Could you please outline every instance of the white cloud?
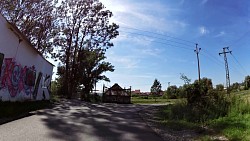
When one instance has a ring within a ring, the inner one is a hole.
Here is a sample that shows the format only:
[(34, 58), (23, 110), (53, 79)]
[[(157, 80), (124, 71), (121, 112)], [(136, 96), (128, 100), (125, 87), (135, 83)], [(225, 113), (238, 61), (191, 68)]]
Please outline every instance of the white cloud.
[(220, 37), (225, 35), (225, 33), (226, 32), (222, 31), (221, 32), (214, 36), (215, 37)]
[(202, 0), (201, 4), (203, 5), (207, 3), (209, 1), (207, 0)]
[(114, 66), (115, 64), (116, 68), (120, 68), (131, 69), (138, 68), (138, 65), (140, 61), (138, 57), (137, 59), (136, 56), (121, 56), (123, 57), (114, 55), (109, 55), (108, 61), (110, 61)]
[(121, 27), (124, 26), (142, 29), (146, 30), (150, 29), (156, 32), (163, 33), (161, 32), (175, 33), (183, 28), (185, 28), (187, 24), (183, 21), (176, 19), (172, 15), (182, 11), (179, 9), (174, 9), (169, 6), (160, 4), (161, 3), (153, 2), (148, 3), (140, 1), (133, 1), (129, 0), (125, 1), (118, 0), (120, 1), (108, 0), (100, 0), (107, 8), (108, 9), (112, 11), (114, 15), (111, 20), (111, 22), (114, 22), (120, 25)]
[(208, 33), (210, 32), (205, 26), (201, 26), (200, 28), (199, 26), (199, 33), (202, 35), (210, 34)]

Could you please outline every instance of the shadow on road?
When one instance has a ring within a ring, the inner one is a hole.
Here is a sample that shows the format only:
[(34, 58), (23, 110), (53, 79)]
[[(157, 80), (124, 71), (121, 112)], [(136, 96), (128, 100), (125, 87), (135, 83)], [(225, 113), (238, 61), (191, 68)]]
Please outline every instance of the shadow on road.
[(88, 141), (141, 141), (139, 140), (148, 141), (158, 141), (162, 140), (159, 136), (148, 127), (142, 120), (137, 113), (140, 110), (149, 106), (136, 105), (128, 104), (129, 105), (119, 104), (93, 104), (80, 101), (76, 100), (65, 100), (60, 104), (56, 106), (52, 109), (48, 109), (38, 113), (38, 115), (43, 116), (42, 120), (45, 124), (51, 131), (49, 135), (53, 138), (62, 140), (83, 141), (81, 140)]

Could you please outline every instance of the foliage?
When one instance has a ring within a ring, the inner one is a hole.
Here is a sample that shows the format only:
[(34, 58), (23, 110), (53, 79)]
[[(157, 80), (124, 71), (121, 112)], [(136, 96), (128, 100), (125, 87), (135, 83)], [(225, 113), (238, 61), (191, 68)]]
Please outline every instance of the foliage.
[(217, 85), (216, 86), (216, 90), (219, 91), (224, 91), (224, 85), (223, 84), (219, 84)]
[(56, 38), (54, 40), (58, 49), (59, 47), (59, 53), (54, 55), (63, 63), (58, 68), (58, 73), (63, 81), (62, 82), (62, 86), (63, 90), (68, 97), (71, 99), (72, 93), (76, 93), (77, 88), (81, 85), (83, 85), (82, 98), (87, 98), (89, 101), (89, 94), (92, 89), (94, 84), (100, 80), (110, 81), (107, 77), (101, 74), (107, 71), (114, 71), (114, 67), (108, 62), (102, 61), (106, 58), (105, 53), (107, 49), (113, 46), (111, 39), (115, 38), (119, 34), (117, 30), (119, 26), (114, 23), (110, 24), (108, 19), (112, 17), (112, 11), (106, 10), (103, 4), (97, 0), (91, 0), (87, 1), (83, 0), (64, 0), (58, 8), (58, 12), (61, 13), (59, 17), (60, 24), (58, 26), (59, 31)]
[[(144, 96), (141, 96), (137, 97), (133, 97), (131, 98), (131, 102), (134, 104), (157, 104), (155, 103), (160, 104), (170, 104), (175, 102), (175, 100), (164, 99), (160, 97)], [(157, 100), (154, 99), (156, 98)]]
[[(171, 118), (179, 118), (194, 122), (203, 123), (210, 119), (214, 119), (226, 115), (230, 105), (230, 103), (227, 98), (226, 98), (224, 93), (213, 89), (212, 82), (212, 80), (207, 78), (203, 78), (199, 81), (201, 82), (195, 81), (193, 84), (185, 85), (185, 90), (187, 94), (187, 98), (186, 102), (173, 106), (172, 109)], [(172, 96), (174, 96), (170, 94), (175, 94), (179, 93), (177, 87), (173, 86), (168, 88), (168, 95)]]
[(175, 85), (168, 87), (166, 92), (165, 92), (168, 98), (171, 99), (176, 99), (177, 98), (179, 93), (178, 94), (178, 89), (176, 85)]
[(240, 91), (240, 84), (237, 82), (236, 82), (232, 84), (230, 88), (231, 91)]
[(56, 3), (52, 0), (2, 0), (0, 3), (1, 14), (11, 23), (14, 25), (25, 35), (35, 48), (45, 56), (46, 56), (47, 53), (52, 53), (53, 49), (53, 42), (52, 40), (56, 34), (57, 30), (56, 31), (56, 26), (58, 23), (56, 19), (57, 16), (55, 10), (56, 6), (55, 8)]
[[(250, 130), (250, 106), (249, 91), (243, 91), (244, 95), (237, 93), (232, 93), (230, 97), (225, 94), (225, 92), (217, 91), (216, 88), (208, 91), (207, 97), (203, 99), (202, 105), (197, 105), (197, 103), (193, 105), (189, 105), (186, 100), (179, 101), (172, 105), (168, 105), (163, 108), (160, 112), (158, 116), (161, 118), (160, 122), (164, 125), (174, 130), (197, 130), (198, 132), (202, 131), (202, 137), (206, 135), (206, 139), (212, 139), (211, 131), (213, 131), (213, 134), (220, 135), (224, 135), (230, 140), (249, 140), (250, 138), (249, 134)], [(206, 127), (202, 129), (204, 130), (199, 129), (199, 126)], [(170, 123), (175, 123), (174, 125)]]
[(156, 79), (155, 78), (153, 85), (152, 85), (150, 90), (152, 95), (153, 95), (155, 99), (155, 103), (156, 101), (156, 97), (160, 96), (161, 92), (162, 92), (161, 87), (162, 87), (160, 82)]
[(159, 95), (162, 90), (161, 89), (162, 87), (160, 81), (159, 81), (156, 79), (155, 79), (152, 86), (151, 87), (150, 92), (151, 90), (151, 94), (155, 95)]
[(191, 81), (192, 80), (188, 78), (185, 74), (181, 73), (180, 76), (181, 74), (180, 79), (184, 81), (185, 84), (190, 84)]
[(244, 80), (245, 84), (245, 90), (248, 90), (250, 87), (250, 76), (249, 75), (245, 77), (245, 82)]

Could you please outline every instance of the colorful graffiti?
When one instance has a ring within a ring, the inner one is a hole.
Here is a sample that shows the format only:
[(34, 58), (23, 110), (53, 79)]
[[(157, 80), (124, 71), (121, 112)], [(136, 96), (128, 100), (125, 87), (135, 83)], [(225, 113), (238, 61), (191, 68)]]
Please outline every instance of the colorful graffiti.
[(8, 90), (11, 97), (16, 97), (19, 93), (23, 92), (27, 95), (31, 95), (33, 92), (35, 83), (36, 75), (35, 67), (34, 66), (30, 67), (25, 66), (23, 67), (19, 64), (16, 63), (14, 59), (10, 58), (5, 58), (4, 61), (4, 63), (1, 70), (0, 87), (0, 89), (4, 89)]

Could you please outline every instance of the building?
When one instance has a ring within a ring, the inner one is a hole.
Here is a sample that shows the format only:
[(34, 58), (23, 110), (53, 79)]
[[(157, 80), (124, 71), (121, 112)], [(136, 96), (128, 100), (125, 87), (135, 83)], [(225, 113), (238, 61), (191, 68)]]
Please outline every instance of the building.
[(131, 88), (127, 89), (122, 89), (116, 82), (113, 86), (107, 89), (106, 90), (104, 86), (104, 90), (103, 97), (103, 102), (112, 103), (120, 103), (127, 104), (131, 103)]
[(136, 95), (140, 95), (141, 93), (139, 88), (138, 90), (136, 90), (132, 91), (132, 94)]
[(25, 36), (18, 30), (16, 26), (9, 23), (0, 13), (0, 75), (0, 101), (14, 101), (37, 100), (50, 99), (50, 84), (52, 76), (53, 66), (54, 65), (49, 62), (36, 50)]

